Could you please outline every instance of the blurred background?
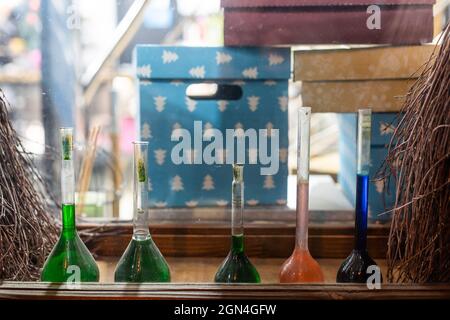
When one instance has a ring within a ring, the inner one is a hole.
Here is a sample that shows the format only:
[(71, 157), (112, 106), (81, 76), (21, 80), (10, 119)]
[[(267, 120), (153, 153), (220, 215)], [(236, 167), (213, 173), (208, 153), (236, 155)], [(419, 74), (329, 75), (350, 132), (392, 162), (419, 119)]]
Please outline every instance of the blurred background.
[[(112, 216), (112, 203), (115, 194), (121, 198), (121, 213), (124, 218), (132, 218), (132, 194), (131, 181), (124, 181), (121, 176), (130, 176), (132, 168), (132, 153), (131, 142), (136, 139), (136, 116), (137, 108), (134, 71), (132, 64), (132, 52), (136, 43), (191, 45), (221, 45), (223, 41), (223, 20), (221, 16), (219, 0), (204, 1), (182, 0), (155, 0), (149, 1), (117, 0), (61, 0), (57, 1), (33, 0), (0, 0), (0, 85), (11, 105), (10, 115), (27, 151), (32, 153), (51, 189), (58, 197), (59, 184), (58, 165), (58, 127), (63, 126), (76, 126), (76, 154), (80, 160), (85, 153), (87, 139), (93, 126), (101, 126), (98, 142), (98, 147), (83, 213), (88, 216), (103, 217)], [(114, 163), (120, 153), (120, 170), (116, 170)], [(120, 152), (113, 155), (114, 143)], [(119, 181), (114, 191), (114, 179)], [(79, 167), (82, 161), (76, 161)]]
[[(132, 153), (131, 142), (137, 137), (137, 94), (132, 59), (132, 50), (137, 43), (174, 45), (205, 46), (223, 45), (223, 15), (219, 0), (135, 0), (0, 0), (0, 86), (11, 103), (11, 117), (27, 151), (32, 153), (43, 175), (57, 195), (59, 189), (58, 160), (58, 127), (63, 126), (76, 126), (76, 152), (80, 160), (86, 153), (86, 143), (94, 126), (101, 126), (97, 151), (86, 196), (83, 215), (90, 217), (113, 217), (120, 213), (120, 218), (127, 219), (132, 218), (132, 191), (130, 179), (132, 167)], [(335, 180), (339, 170), (338, 147), (338, 122), (334, 114), (314, 114), (312, 122), (311, 153), (312, 159), (311, 170), (315, 173), (323, 174)], [(290, 83), (289, 92), (290, 135), (289, 168), (291, 174), (295, 174), (296, 160), (296, 126), (295, 107), (301, 104), (301, 83)]]

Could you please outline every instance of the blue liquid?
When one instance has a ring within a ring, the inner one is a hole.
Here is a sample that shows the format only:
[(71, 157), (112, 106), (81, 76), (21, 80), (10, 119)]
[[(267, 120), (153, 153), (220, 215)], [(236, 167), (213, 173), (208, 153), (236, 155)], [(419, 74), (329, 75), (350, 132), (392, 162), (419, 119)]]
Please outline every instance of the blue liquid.
[(368, 175), (357, 174), (356, 193), (355, 223), (355, 249), (362, 251), (366, 250), (367, 244), (367, 230), (368, 208), (368, 189), (369, 179)]
[(341, 265), (338, 271), (336, 281), (339, 283), (366, 283), (369, 276), (371, 276), (367, 272), (369, 266), (376, 265), (375, 261), (370, 257), (367, 251), (367, 239), (368, 195), (368, 187), (369, 179), (368, 175), (357, 174), (356, 198), (355, 219), (355, 247), (350, 254)]

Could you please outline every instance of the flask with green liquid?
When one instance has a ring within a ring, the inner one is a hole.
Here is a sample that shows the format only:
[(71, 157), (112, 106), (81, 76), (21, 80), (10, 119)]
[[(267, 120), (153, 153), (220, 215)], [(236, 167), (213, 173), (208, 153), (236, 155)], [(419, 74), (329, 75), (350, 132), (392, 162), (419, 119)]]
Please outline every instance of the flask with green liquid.
[(41, 280), (49, 282), (68, 282), (72, 283), (83, 282), (97, 282), (99, 279), (99, 270), (95, 261), (90, 252), (80, 238), (77, 232), (75, 222), (75, 212), (74, 189), (75, 184), (73, 160), (73, 128), (61, 128), (62, 156), (61, 181), (62, 191), (62, 229), (60, 237), (47, 259), (44, 265), (41, 275)]
[(231, 248), (229, 254), (219, 268), (215, 276), (215, 282), (222, 283), (259, 283), (261, 282), (259, 273), (249, 260), (244, 251), (244, 231), (243, 222), (244, 206), (243, 208), (244, 198), (243, 165), (241, 164), (233, 164), (233, 171), (232, 194), (232, 210), (231, 215), (232, 227)]
[(148, 174), (147, 167), (148, 142), (134, 142), (134, 205), (133, 236), (126, 250), (117, 264), (114, 277), (116, 282), (170, 282), (170, 272), (168, 264), (152, 239), (149, 231), (148, 222), (147, 193)]

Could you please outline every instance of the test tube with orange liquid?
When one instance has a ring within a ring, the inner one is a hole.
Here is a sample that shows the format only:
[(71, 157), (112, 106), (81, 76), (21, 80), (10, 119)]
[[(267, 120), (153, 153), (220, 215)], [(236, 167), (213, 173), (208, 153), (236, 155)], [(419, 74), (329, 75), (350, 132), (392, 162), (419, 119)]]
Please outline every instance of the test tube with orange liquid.
[(294, 251), (290, 257), (285, 261), (280, 270), (279, 277), (281, 283), (315, 283), (324, 281), (323, 273), (317, 261), (311, 255), (308, 248), (308, 232), (309, 210), (308, 204), (309, 188), (309, 166), (310, 144), (310, 130), (311, 108), (307, 107), (300, 107), (298, 114), (298, 136), (297, 159), (297, 195), (296, 212), (297, 216), (296, 225), (296, 238)]

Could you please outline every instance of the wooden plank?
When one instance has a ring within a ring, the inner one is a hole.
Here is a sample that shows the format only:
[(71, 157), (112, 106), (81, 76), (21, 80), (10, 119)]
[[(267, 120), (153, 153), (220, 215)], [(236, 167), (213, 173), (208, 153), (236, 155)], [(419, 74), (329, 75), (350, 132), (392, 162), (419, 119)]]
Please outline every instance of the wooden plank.
[[(153, 234), (169, 235), (173, 234), (212, 235), (230, 235), (230, 229), (229, 221), (220, 223), (216, 222), (206, 223), (179, 222), (175, 223), (153, 223), (149, 225), (150, 231)], [(245, 235), (295, 235), (295, 221), (289, 222), (280, 220), (278, 223), (274, 222), (254, 222), (245, 224)], [(114, 235), (121, 234), (131, 235), (133, 227), (131, 223), (122, 223), (88, 224), (84, 223), (78, 225), (78, 230), (84, 232), (92, 233), (99, 232), (103, 234), (110, 234)], [(331, 222), (326, 224), (310, 223), (308, 231), (310, 235), (353, 235), (354, 229), (354, 222), (348, 223), (333, 223)], [(389, 230), (389, 226), (384, 224), (369, 224), (368, 235), (387, 235)]]
[(64, 284), (60, 284), (20, 282), (2, 282), (0, 286), (0, 299), (135, 299), (274, 299), (308, 299), (337, 300), (348, 299), (352, 300), (405, 299), (450, 299), (450, 285), (446, 284), (436, 285), (406, 285), (384, 284), (380, 290), (368, 290), (365, 285), (345, 284), (330, 284), (326, 285), (320, 284), (296, 285), (251, 285), (237, 284), (233, 285), (203, 284), (95, 284), (84, 283), (77, 288), (71, 288)]
[[(154, 235), (153, 238), (155, 242), (165, 256), (184, 257), (220, 257), (225, 255), (228, 251), (230, 247), (230, 237), (223, 235), (210, 235), (206, 237), (199, 235)], [(255, 236), (247, 235), (245, 241), (246, 249), (249, 255), (259, 257), (287, 257), (291, 254), (294, 244), (295, 236)], [(352, 236), (309, 236), (309, 245), (311, 253), (316, 257), (323, 258), (345, 258), (352, 249), (354, 241)], [(95, 254), (102, 256), (119, 256), (123, 253), (131, 238), (131, 234), (128, 236), (111, 236), (97, 237), (86, 244), (92, 249)], [(387, 237), (376, 237), (368, 236), (368, 243), (369, 251), (374, 258), (384, 258), (387, 247)]]
[[(228, 226), (217, 224), (203, 224), (195, 225), (151, 225), (150, 229), (155, 242), (165, 256), (180, 257), (224, 257), (230, 248), (230, 230)], [(291, 224), (280, 225), (262, 224), (252, 224), (245, 228), (246, 238), (245, 243), (247, 252), (250, 256), (266, 258), (286, 258), (291, 254), (295, 239), (295, 227)], [(354, 228), (348, 225), (338, 226), (312, 225), (309, 230), (309, 244), (311, 253), (318, 258), (345, 258), (352, 249), (354, 242), (353, 236)], [(119, 225), (104, 225), (99, 233), (92, 231), (92, 225), (79, 227), (81, 231), (91, 230), (86, 243), (93, 252), (100, 256), (121, 256), (131, 238), (132, 226), (127, 224)], [(389, 230), (387, 226), (374, 226), (369, 227), (368, 236), (368, 245), (369, 251), (373, 258), (382, 258), (386, 257), (388, 234)]]

